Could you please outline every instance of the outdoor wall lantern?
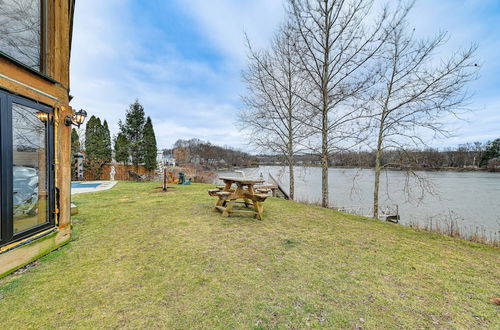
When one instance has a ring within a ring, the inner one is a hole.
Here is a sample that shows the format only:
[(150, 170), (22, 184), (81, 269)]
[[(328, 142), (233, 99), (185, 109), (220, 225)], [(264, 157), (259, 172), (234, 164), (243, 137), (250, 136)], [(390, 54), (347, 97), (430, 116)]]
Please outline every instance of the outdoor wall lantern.
[(87, 116), (87, 112), (85, 110), (81, 109), (73, 114), (74, 115), (67, 115), (65, 119), (65, 124), (66, 126), (70, 126), (73, 125), (78, 127), (79, 128), (80, 126), (85, 120)]

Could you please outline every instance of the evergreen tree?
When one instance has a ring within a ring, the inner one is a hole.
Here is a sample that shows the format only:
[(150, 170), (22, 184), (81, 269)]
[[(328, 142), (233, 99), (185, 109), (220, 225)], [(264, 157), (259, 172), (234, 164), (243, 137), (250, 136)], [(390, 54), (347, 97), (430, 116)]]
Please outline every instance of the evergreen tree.
[(71, 137), (71, 154), (73, 155), (79, 152), (80, 152), (80, 142), (78, 133), (76, 129), (74, 128), (72, 128)]
[(157, 155), (157, 145), (153, 125), (150, 117), (147, 117), (146, 123), (144, 127), (143, 136), (143, 140), (144, 158), (145, 168), (148, 170), (152, 170), (156, 169), (157, 165), (156, 161)]
[(500, 138), (498, 138), (493, 141), (489, 141), (486, 146), (486, 149), (482, 156), (481, 160), (479, 165), (482, 167), (487, 166), (489, 161), (492, 159), (500, 157)]
[(126, 116), (125, 123), (120, 123), (120, 127), (121, 131), (127, 139), (129, 144), (129, 151), (131, 158), (132, 164), (136, 166), (144, 162), (144, 147), (143, 149), (144, 135), (145, 115), (144, 108), (136, 98), (136, 102), (132, 103), (127, 111)]
[(86, 125), (85, 134), (85, 161), (84, 165), (86, 170), (93, 173), (94, 171), (94, 162), (96, 146), (95, 145), (96, 116), (92, 115), (89, 119)]
[(115, 160), (124, 164), (125, 165), (128, 163), (129, 159), (129, 146), (128, 141), (125, 135), (121, 131), (116, 137), (114, 142)]
[(105, 119), (102, 126), (103, 143), (103, 147), (104, 157), (105, 162), (110, 163), (112, 160), (112, 148), (111, 137), (107, 122)]
[[(74, 128), (72, 128), (71, 135), (71, 163), (74, 164), (74, 155), (80, 152), (81, 149), (79, 137), (77, 130)], [(72, 175), (73, 179), (75, 178), (74, 171), (72, 171)]]
[(86, 126), (85, 137), (85, 167), (98, 179), (100, 179), (101, 171), (102, 167), (106, 162), (106, 143), (105, 139), (106, 135), (104, 127), (98, 117), (92, 116), (89, 120)]
[(93, 114), (88, 121), (86, 125), (85, 134), (85, 151), (86, 155), (91, 154), (93, 154), (95, 150), (95, 141), (96, 121), (97, 119)]

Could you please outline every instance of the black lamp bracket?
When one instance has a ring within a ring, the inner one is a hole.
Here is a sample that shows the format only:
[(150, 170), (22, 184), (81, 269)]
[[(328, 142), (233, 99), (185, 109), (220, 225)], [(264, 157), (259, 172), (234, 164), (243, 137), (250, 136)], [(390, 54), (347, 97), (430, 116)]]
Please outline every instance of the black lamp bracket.
[(81, 124), (79, 122), (78, 124), (73, 122), (73, 117), (71, 115), (67, 115), (65, 118), (65, 125), (68, 126), (74, 125), (75, 126), (79, 128)]

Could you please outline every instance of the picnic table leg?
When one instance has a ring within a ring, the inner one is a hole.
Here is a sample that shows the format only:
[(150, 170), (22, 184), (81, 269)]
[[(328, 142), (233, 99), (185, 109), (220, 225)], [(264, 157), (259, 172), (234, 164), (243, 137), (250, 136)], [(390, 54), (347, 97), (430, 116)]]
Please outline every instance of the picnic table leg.
[(248, 189), (249, 191), (252, 195), (256, 193), (255, 192), (253, 185), (248, 185)]
[(223, 190), (224, 191), (230, 191), (232, 184), (232, 182), (228, 181), (228, 183), (227, 181)]
[(232, 211), (233, 206), (236, 199), (230, 199), (223, 213), (222, 212), (222, 216), (228, 217)]
[[(229, 216), (232, 211), (234, 203), (236, 202), (237, 198), (242, 195), (243, 187), (240, 183), (237, 183), (237, 186), (235, 191), (234, 192), (230, 197), (229, 202), (227, 202), (227, 205), (223, 213), (222, 212), (222, 216)], [(228, 188), (228, 185), (226, 185), (226, 188)], [(230, 184), (229, 187), (230, 189)]]
[(258, 220), (263, 220), (263, 207), (261, 202), (254, 201), (253, 204), (255, 212), (255, 215)]
[(221, 206), (225, 206), (226, 202), (226, 198), (222, 196), (219, 196), (219, 198), (216, 203), (215, 208), (214, 206), (213, 211), (217, 211), (219, 209), (216, 207)]
[(244, 198), (244, 203), (246, 208), (247, 207), (248, 208), (251, 203), (250, 202), (248, 199)]
[[(253, 185), (247, 185), (247, 189), (250, 194), (255, 194), (255, 192), (253, 188)], [(247, 199), (245, 197), (244, 201), (245, 203), (245, 207), (249, 208), (249, 205), (253, 205), (253, 202), (251, 202)]]
[[(231, 187), (233, 183), (234, 182), (228, 181), (225, 184), (225, 186), (223, 190), (223, 191), (227, 192), (231, 190)], [(227, 207), (227, 199), (224, 199), (224, 200), (221, 206), (226, 207)]]

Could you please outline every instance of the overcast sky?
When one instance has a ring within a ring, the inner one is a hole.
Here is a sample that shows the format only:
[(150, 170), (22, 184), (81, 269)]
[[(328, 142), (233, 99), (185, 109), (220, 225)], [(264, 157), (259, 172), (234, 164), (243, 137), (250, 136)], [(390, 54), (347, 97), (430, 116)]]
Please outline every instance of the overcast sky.
[[(89, 114), (108, 120), (113, 135), (117, 133), (119, 119), (123, 119), (128, 105), (137, 98), (144, 106), (147, 115), (152, 117), (159, 148), (170, 147), (178, 139), (198, 138), (222, 145), (228, 145), (245, 149), (245, 138), (234, 125), (244, 87), (241, 81), (241, 71), (245, 66), (244, 31), (256, 46), (265, 47), (283, 18), (282, 0), (134, 0), (85, 0), (76, 2), (71, 68), (71, 93), (74, 97), (72, 104), (75, 109), (85, 108)], [(478, 110), (467, 117), (468, 121), (452, 123), (456, 129), (454, 138), (433, 142), (436, 147), (451, 146), (470, 141), (485, 141), (500, 137), (500, 0), (419, 0), (411, 16), (411, 23), (419, 35), (432, 35), (440, 30), (449, 31), (451, 38), (444, 53), (468, 46), (473, 42), (479, 44), (478, 61), (481, 65), (481, 78), (469, 87), (474, 94), (473, 107)]]

